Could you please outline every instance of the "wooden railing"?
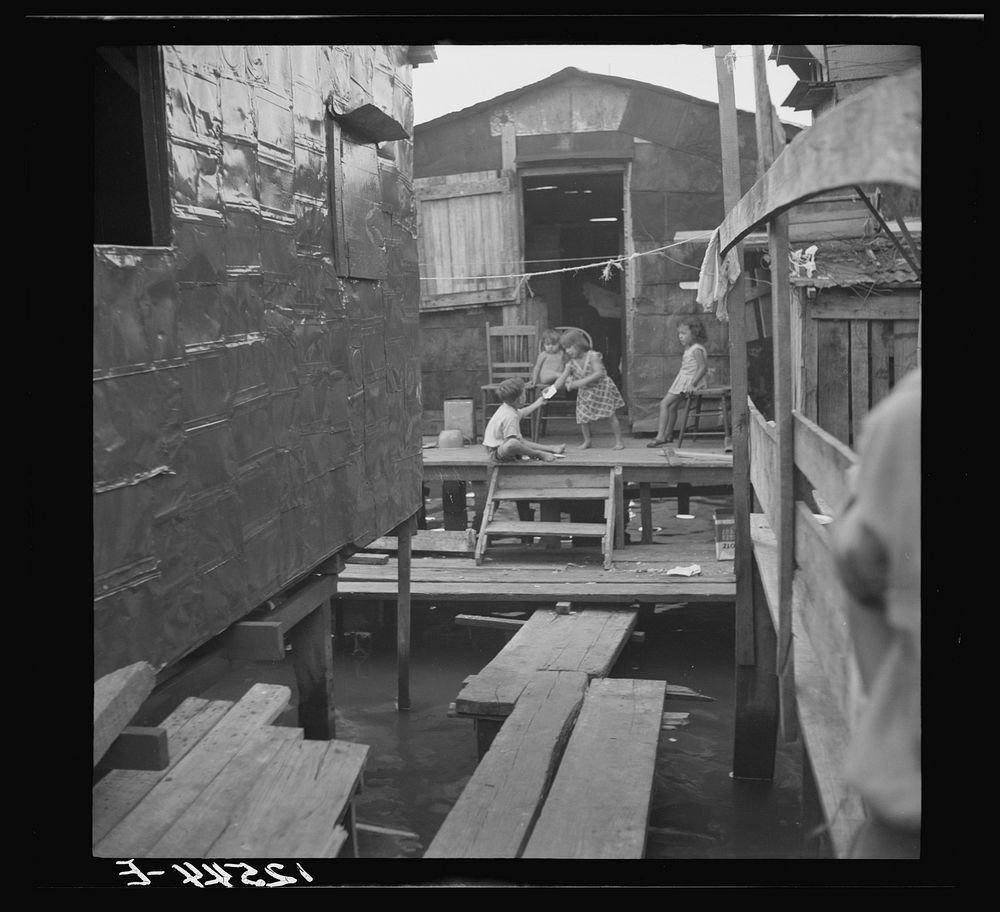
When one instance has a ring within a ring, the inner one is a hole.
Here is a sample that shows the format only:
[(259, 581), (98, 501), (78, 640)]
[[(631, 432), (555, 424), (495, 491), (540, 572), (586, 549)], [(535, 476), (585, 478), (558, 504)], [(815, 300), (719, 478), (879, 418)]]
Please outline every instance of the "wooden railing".
[[(842, 773), (853, 715), (861, 690), (846, 619), (847, 595), (836, 571), (831, 546), (830, 524), (819, 517), (802, 496), (823, 504), (833, 522), (849, 500), (849, 473), (858, 460), (852, 450), (799, 413), (793, 412), (793, 462), (800, 475), (794, 511), (792, 545), (791, 659), (778, 673), (793, 676), (798, 729), (805, 746), (833, 854), (843, 858), (865, 814), (858, 795), (844, 783)], [(778, 545), (773, 530), (779, 518), (779, 491), (776, 485), (777, 435), (772, 426), (750, 402), (750, 481), (762, 512), (751, 514), (751, 535), (755, 563), (776, 631), (780, 625), (778, 586)]]

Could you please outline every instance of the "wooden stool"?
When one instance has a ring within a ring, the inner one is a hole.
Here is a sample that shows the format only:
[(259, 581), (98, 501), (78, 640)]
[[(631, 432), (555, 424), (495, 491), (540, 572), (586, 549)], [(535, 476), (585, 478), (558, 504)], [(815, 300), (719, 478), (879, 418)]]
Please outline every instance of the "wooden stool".
[[(722, 416), (725, 445), (729, 447), (731, 438), (731, 385), (697, 389), (685, 398), (684, 408), (681, 416), (677, 447), (681, 447), (686, 437), (712, 436), (720, 434), (718, 430), (701, 430), (700, 423), (702, 417)], [(717, 406), (703, 410), (704, 400), (716, 400)], [(690, 416), (694, 418), (694, 429), (689, 431), (688, 426)], [(693, 403), (694, 409), (693, 416), (691, 414)]]

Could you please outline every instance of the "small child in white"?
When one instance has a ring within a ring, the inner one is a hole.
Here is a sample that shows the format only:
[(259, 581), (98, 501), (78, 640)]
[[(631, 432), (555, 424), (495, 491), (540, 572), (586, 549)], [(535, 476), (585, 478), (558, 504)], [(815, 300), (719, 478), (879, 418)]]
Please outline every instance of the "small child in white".
[(562, 374), (565, 368), (565, 357), (560, 343), (561, 334), (553, 329), (546, 329), (542, 334), (542, 348), (535, 365), (532, 377), (532, 383), (536, 386), (543, 385), (547, 386), (553, 384)]
[(524, 392), (524, 382), (516, 377), (501, 382), (495, 392), (502, 403), (490, 419), (484, 432), (483, 442), (492, 463), (515, 462), (523, 456), (548, 462), (564, 456), (565, 444), (550, 446), (524, 440), (520, 430), (520, 420), (537, 410), (545, 401), (541, 396), (528, 406), (517, 408), (522, 400)]

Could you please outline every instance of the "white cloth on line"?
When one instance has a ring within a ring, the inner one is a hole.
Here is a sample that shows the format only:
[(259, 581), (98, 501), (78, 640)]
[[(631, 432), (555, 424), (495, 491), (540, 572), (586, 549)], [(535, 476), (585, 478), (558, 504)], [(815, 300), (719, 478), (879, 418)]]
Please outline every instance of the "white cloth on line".
[(702, 307), (704, 311), (714, 311), (717, 318), (722, 321), (728, 321), (728, 313), (726, 299), (728, 292), (739, 276), (741, 269), (735, 248), (731, 249), (724, 258), (720, 258), (720, 231), (717, 227), (712, 234), (701, 266), (696, 300)]

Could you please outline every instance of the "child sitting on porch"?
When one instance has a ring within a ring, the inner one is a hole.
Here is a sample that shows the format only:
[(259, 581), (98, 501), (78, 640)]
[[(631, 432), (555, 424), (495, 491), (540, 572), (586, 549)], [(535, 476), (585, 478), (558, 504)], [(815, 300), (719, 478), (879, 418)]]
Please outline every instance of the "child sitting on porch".
[(565, 368), (565, 357), (560, 343), (561, 335), (556, 329), (546, 329), (542, 334), (542, 348), (535, 365), (532, 377), (532, 384), (536, 386), (543, 385), (547, 386), (553, 384), (559, 379)]
[(582, 332), (574, 329), (566, 331), (561, 338), (561, 343), (569, 359), (565, 369), (554, 385), (558, 388), (564, 387), (568, 390), (577, 389), (576, 422), (581, 428), (583, 441), (578, 448), (585, 449), (591, 446), (590, 423), (603, 418), (608, 418), (616, 441), (613, 448), (617, 450), (624, 449), (620, 424), (616, 414), (617, 409), (624, 407), (625, 403), (618, 388), (606, 372), (601, 354), (591, 348)]
[(703, 343), (708, 339), (704, 326), (697, 317), (684, 319), (678, 326), (678, 337), (684, 348), (680, 370), (659, 406), (659, 419), (656, 437), (645, 446), (652, 448), (672, 442), (674, 425), (680, 400), (688, 396), (694, 390), (706, 386), (704, 379), (707, 369), (707, 353)]
[(524, 392), (524, 382), (518, 378), (509, 378), (499, 383), (496, 393), (502, 403), (489, 421), (484, 432), (483, 442), (493, 463), (515, 462), (523, 456), (548, 462), (563, 456), (565, 444), (550, 446), (524, 440), (520, 430), (520, 420), (537, 410), (545, 401), (541, 396), (529, 405), (520, 409), (515, 407), (521, 403)]

